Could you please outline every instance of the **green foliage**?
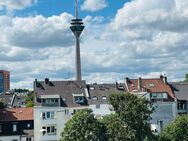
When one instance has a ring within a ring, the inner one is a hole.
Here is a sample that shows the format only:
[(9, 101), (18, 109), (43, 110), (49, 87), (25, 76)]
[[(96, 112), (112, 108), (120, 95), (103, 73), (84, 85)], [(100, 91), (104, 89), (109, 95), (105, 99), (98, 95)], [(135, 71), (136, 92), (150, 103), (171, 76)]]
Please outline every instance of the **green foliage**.
[(185, 75), (185, 80), (179, 82), (183, 82), (188, 83), (188, 73), (186, 74)]
[(150, 115), (153, 111), (152, 105), (144, 98), (140, 98), (134, 95), (127, 93), (128, 94), (121, 93), (123, 94), (112, 94), (109, 99), (109, 100), (115, 111), (121, 119), (123, 123), (129, 127), (127, 128), (133, 129), (131, 130), (136, 132), (135, 133), (136, 141), (142, 141), (146, 136), (148, 139), (152, 138), (152, 134), (150, 128), (150, 126), (148, 122), (150, 119), (151, 118)]
[(107, 129), (107, 133), (108, 141), (133, 141), (137, 140), (135, 138), (135, 131), (127, 126), (125, 122), (122, 121), (120, 117), (116, 114), (112, 114), (110, 115), (105, 116), (102, 118), (102, 122), (106, 125)]
[(14, 92), (22, 93), (25, 92), (29, 92), (29, 90), (28, 89), (24, 89), (18, 88), (19, 89), (14, 89)]
[(88, 109), (85, 109), (78, 112), (74, 115), (73, 116), (65, 125), (64, 131), (63, 131), (61, 135), (62, 137), (60, 141), (106, 141), (106, 129), (104, 125), (97, 120), (94, 116), (94, 114), (92, 114), (92, 110)]
[(0, 102), (0, 109), (2, 109), (6, 107), (6, 104), (2, 102)]
[(33, 101), (27, 101), (26, 103), (26, 107), (33, 107), (34, 105)]
[(160, 135), (160, 141), (188, 141), (188, 115), (184, 115), (180, 116), (177, 116), (175, 120), (171, 123), (163, 130), (162, 131)]
[(26, 98), (26, 107), (33, 107), (34, 105), (34, 92), (33, 91), (29, 91), (29, 92)]

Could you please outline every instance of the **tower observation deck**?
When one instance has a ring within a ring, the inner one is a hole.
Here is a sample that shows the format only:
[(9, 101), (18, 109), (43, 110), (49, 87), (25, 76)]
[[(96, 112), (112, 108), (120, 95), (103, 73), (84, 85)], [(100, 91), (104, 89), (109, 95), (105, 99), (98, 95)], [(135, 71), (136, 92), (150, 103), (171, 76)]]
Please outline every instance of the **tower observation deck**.
[(81, 18), (80, 20), (78, 17), (78, 2), (79, 1), (75, 0), (75, 19), (72, 19), (71, 25), (70, 28), (72, 32), (73, 32), (76, 39), (76, 44), (75, 55), (76, 73), (76, 79), (77, 81), (81, 81), (82, 80), (81, 75), (81, 64), (80, 49), (80, 39), (79, 39), (82, 32), (84, 28), (84, 26)]

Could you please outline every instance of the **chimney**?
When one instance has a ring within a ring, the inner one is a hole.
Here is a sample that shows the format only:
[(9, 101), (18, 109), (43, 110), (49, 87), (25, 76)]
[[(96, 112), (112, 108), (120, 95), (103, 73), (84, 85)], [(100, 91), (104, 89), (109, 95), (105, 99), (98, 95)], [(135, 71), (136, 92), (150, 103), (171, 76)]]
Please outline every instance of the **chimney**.
[(118, 82), (116, 82), (115, 85), (115, 89), (118, 90)]
[(142, 80), (140, 76), (138, 79), (138, 90), (141, 91), (142, 91)]
[(163, 83), (167, 84), (167, 77), (162, 75), (160, 75), (160, 78)]
[(160, 78), (163, 82), (163, 75), (160, 75)]
[(128, 91), (129, 91), (129, 87), (130, 81), (128, 77), (126, 77), (125, 80), (125, 85)]
[(49, 84), (49, 78), (45, 78), (45, 84)]
[(37, 79), (35, 79), (35, 86), (38, 88), (39, 87)]
[(163, 81), (166, 85), (168, 82), (167, 81), (167, 77), (165, 77), (167, 76), (163, 77)]

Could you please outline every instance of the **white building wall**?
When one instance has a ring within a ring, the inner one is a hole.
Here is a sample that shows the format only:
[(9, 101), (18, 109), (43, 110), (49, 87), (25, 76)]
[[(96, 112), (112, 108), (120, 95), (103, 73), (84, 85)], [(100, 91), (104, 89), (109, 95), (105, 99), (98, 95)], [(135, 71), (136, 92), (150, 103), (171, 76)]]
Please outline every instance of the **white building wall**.
[[(56, 141), (60, 139), (61, 137), (61, 132), (63, 131), (65, 124), (72, 116), (74, 110), (77, 110), (82, 109), (87, 107), (66, 108), (64, 107), (34, 107), (34, 141)], [(50, 125), (55, 125), (56, 127), (56, 135), (43, 135), (42, 132), (42, 128), (43, 126), (47, 126)], [(42, 112), (51, 112), (49, 111), (55, 112), (55, 118), (53, 119), (45, 119), (47, 120), (42, 119)], [(66, 113), (65, 111), (66, 109)]]
[[(21, 141), (27, 141), (27, 137), (21, 137)], [(31, 137), (31, 141), (34, 141), (34, 139), (35, 138)]]
[(95, 115), (96, 116), (102, 116), (107, 115), (113, 113), (112, 109), (111, 111), (112, 106), (109, 104), (92, 104), (94, 105), (89, 105), (89, 108), (93, 110), (93, 112)]
[(21, 137), (19, 136), (0, 136), (0, 141), (10, 141), (14, 140), (21, 141)]

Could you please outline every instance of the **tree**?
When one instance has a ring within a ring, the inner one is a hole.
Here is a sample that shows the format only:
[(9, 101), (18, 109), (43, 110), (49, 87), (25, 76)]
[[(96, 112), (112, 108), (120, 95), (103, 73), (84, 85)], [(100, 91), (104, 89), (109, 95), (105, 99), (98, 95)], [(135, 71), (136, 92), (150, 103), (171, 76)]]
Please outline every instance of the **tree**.
[(2, 109), (6, 107), (6, 104), (2, 102), (0, 102), (0, 109)]
[(136, 141), (141, 141), (145, 139), (143, 138), (152, 138), (152, 134), (150, 128), (149, 120), (151, 119), (150, 115), (153, 111), (154, 110), (150, 102), (144, 98), (140, 98), (132, 94), (126, 93), (128, 94), (121, 93), (123, 94), (113, 94), (109, 97), (109, 101), (110, 103), (113, 107), (115, 111), (127, 127), (134, 131), (135, 131), (135, 135)]
[(133, 141), (137, 140), (135, 138), (135, 131), (127, 126), (125, 122), (123, 122), (119, 116), (117, 115), (119, 114), (111, 114), (106, 116), (105, 115), (102, 119), (103, 124), (104, 123), (107, 128), (107, 133), (108, 141)]
[(188, 74), (185, 74), (185, 78), (184, 82), (188, 82)]
[(26, 98), (26, 107), (33, 107), (34, 105), (34, 92), (33, 91), (29, 91), (29, 92)]
[(106, 135), (106, 129), (104, 125), (95, 118), (93, 112), (92, 114), (92, 110), (88, 109), (83, 109), (85, 110), (82, 110), (73, 115), (73, 116), (65, 125), (64, 131), (61, 134), (62, 137), (60, 141), (105, 141), (107, 140)]
[(175, 120), (173, 122), (166, 126), (166, 128), (162, 130), (160, 134), (160, 139), (158, 140), (163, 141), (188, 141), (188, 115), (180, 115), (182, 116), (177, 116)]

